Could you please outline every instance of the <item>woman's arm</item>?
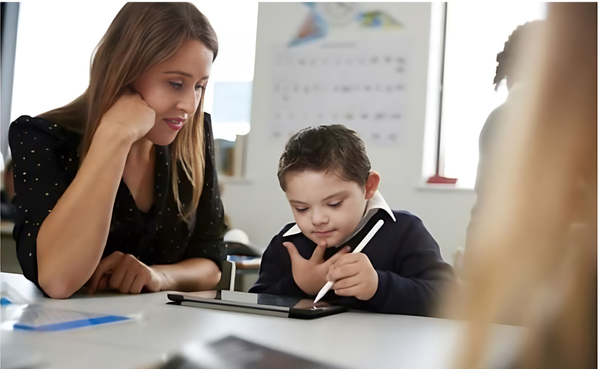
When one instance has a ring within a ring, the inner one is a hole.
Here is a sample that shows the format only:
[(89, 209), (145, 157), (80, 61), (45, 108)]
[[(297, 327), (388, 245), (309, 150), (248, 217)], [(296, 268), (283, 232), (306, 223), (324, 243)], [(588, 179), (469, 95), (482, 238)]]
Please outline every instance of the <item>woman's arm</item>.
[(42, 224), (37, 239), (38, 284), (52, 298), (67, 298), (80, 288), (90, 277), (101, 259), (108, 234), (115, 197), (119, 186), (128, 152), (132, 143), (118, 132), (105, 128), (101, 125), (94, 136), (90, 149), (73, 181)]
[(148, 107), (138, 94), (128, 94), (121, 97), (104, 116), (95, 134), (88, 152), (75, 178), (50, 212), (42, 224), (37, 237), (37, 254), (38, 282), (40, 286), (51, 298), (67, 298), (84, 285), (94, 272), (102, 256), (108, 235), (114, 202), (131, 145), (149, 129), (154, 122), (154, 111)]
[(202, 258), (193, 258), (169, 265), (155, 265), (150, 268), (160, 274), (162, 278), (160, 290), (189, 291), (195, 291), (208, 290), (214, 288), (220, 280), (221, 276), (221, 270), (213, 260)]
[(148, 266), (132, 255), (117, 251), (100, 261), (88, 284), (88, 293), (94, 293), (98, 290), (112, 289), (124, 293), (138, 294), (144, 289), (149, 292), (157, 292), (163, 290), (190, 291), (210, 290), (220, 281), (221, 273), (219, 266), (212, 260), (204, 258), (197, 258), (187, 259), (174, 264)]

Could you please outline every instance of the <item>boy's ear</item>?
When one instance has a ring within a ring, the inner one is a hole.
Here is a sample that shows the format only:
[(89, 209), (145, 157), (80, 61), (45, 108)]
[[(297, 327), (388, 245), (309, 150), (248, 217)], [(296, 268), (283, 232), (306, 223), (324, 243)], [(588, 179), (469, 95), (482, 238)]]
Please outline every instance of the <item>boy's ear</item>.
[(365, 199), (369, 200), (373, 197), (377, 190), (380, 182), (380, 175), (375, 171), (369, 171), (369, 176), (367, 180), (365, 188), (366, 190)]

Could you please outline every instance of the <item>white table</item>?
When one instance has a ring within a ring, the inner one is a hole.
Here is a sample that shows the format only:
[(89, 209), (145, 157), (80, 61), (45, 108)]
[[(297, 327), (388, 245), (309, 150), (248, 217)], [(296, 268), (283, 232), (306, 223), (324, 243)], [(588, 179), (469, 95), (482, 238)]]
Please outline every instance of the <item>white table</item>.
[[(187, 344), (211, 341), (231, 334), (266, 346), (345, 368), (420, 368), (433, 369), (449, 367), (465, 324), (450, 320), (397, 315), (352, 312), (311, 320), (298, 320), (189, 307), (167, 305), (167, 292), (136, 295), (107, 294), (95, 296), (75, 296), (67, 300), (54, 300), (42, 297), (37, 288), (21, 275), (2, 273), (1, 278), (26, 298), (39, 304), (81, 311), (124, 315), (139, 314), (141, 318), (136, 321), (76, 330), (49, 333), (6, 330), (1, 331), (2, 350), (17, 347), (30, 354), (39, 356), (48, 369), (140, 368), (158, 364)], [(489, 359), (498, 364), (512, 356), (522, 339), (524, 331), (519, 328), (499, 325), (494, 327), (494, 347)]]

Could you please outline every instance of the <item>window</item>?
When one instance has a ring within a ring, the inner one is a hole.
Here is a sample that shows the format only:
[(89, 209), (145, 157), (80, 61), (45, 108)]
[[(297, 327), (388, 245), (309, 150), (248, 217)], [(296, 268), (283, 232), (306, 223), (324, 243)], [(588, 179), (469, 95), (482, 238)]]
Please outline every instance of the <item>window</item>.
[(457, 187), (473, 188), (475, 183), (479, 153), (478, 144), (480, 131), (490, 112), (504, 101), (508, 93), (504, 81), (499, 87), (498, 91), (494, 91), (493, 81), (496, 69), (496, 54), (502, 51), (509, 35), (520, 25), (532, 20), (545, 18), (547, 4), (527, 2), (512, 3), (488, 2), (452, 2), (447, 4), (444, 44), (442, 88), (439, 137), (438, 172), (440, 176), (459, 179), (456, 183)]
[[(89, 69), (92, 52), (114, 18), (125, 2), (89, 3), (23, 2), (20, 7), (15, 62), (14, 84), (10, 122), (22, 115), (37, 115), (68, 103), (85, 91), (89, 81)], [(215, 84), (230, 82), (242, 82), (242, 92), (248, 91), (247, 85), (253, 80), (255, 44), (258, 7), (258, 2), (236, 2), (234, 12), (229, 2), (203, 1), (194, 3), (209, 19), (219, 38), (219, 54), (212, 69), (204, 103), (205, 112), (213, 112)], [(216, 138), (224, 138), (247, 133), (249, 129), (249, 122), (245, 124), (218, 121), (218, 117), (212, 122)], [(250, 95), (246, 92), (242, 97), (250, 100)], [(240, 99), (239, 92), (236, 96), (238, 103)]]

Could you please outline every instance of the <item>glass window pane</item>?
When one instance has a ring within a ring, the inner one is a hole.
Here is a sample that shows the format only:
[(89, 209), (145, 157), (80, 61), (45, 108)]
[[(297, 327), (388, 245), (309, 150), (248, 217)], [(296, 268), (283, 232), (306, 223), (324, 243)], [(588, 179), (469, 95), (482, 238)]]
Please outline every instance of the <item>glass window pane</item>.
[(480, 131), (490, 112), (506, 100), (507, 92), (504, 84), (495, 92), (493, 82), (497, 64), (495, 55), (503, 50), (505, 42), (517, 26), (532, 20), (545, 18), (546, 4), (534, 2), (511, 3), (491, 2), (448, 2), (441, 122), (442, 131), (441, 135), (444, 160), (444, 176), (458, 178), (457, 187), (474, 187), (478, 161), (478, 143)]

